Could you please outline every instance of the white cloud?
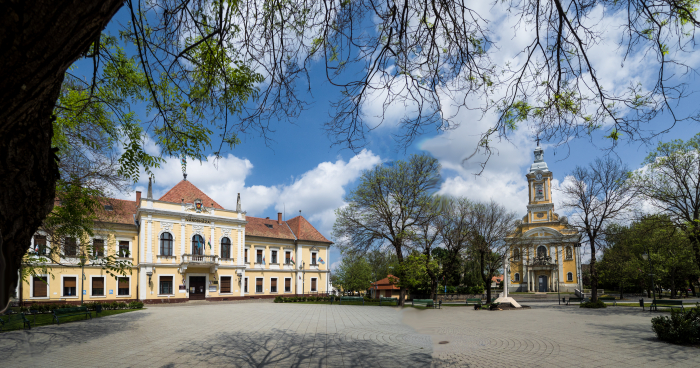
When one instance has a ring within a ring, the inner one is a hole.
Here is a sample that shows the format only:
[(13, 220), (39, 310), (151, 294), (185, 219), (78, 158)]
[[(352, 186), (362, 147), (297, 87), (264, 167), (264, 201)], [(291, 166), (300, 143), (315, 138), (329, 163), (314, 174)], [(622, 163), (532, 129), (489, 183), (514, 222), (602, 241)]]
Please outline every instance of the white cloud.
[[(356, 181), (364, 171), (382, 162), (380, 157), (367, 150), (363, 150), (348, 161), (339, 158), (334, 162), (322, 162), (312, 169), (299, 175), (291, 184), (261, 185), (251, 185), (246, 183), (246, 178), (255, 167), (250, 160), (239, 158), (230, 154), (215, 161), (213, 156), (208, 157), (208, 161), (202, 162), (187, 160), (187, 179), (226, 209), (236, 209), (237, 194), (241, 193), (242, 209), (252, 216), (275, 217), (274, 210), (281, 212), (286, 209), (287, 218), (295, 217), (301, 209), (302, 215), (314, 225), (324, 236), (329, 237), (335, 218), (334, 210), (346, 204), (343, 199), (346, 192), (346, 187)], [(170, 159), (159, 168), (154, 170), (155, 181), (153, 189), (153, 197), (157, 199), (183, 179), (180, 161), (176, 159)], [(137, 189), (145, 196), (147, 189), (148, 177), (142, 172), (140, 180), (134, 187), (134, 191), (125, 194), (122, 198), (134, 200)]]

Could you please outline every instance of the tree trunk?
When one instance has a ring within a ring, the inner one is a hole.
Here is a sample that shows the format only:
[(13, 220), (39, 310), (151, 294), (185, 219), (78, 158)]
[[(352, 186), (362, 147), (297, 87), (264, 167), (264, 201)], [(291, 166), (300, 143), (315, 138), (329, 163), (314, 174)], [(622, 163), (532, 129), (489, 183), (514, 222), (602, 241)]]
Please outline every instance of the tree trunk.
[(0, 238), (0, 257), (5, 259), (0, 265), (0, 311), (5, 309), (11, 293), (18, 280), (18, 272), (21, 260), (29, 246), (32, 236), (53, 207), (58, 168), (51, 144), (53, 133), (53, 123), (52, 114), (66, 70), (89, 46), (100, 34), (109, 21), (123, 4), (123, 0), (90, 1), (86, 0), (61, 1), (51, 0), (0, 0), (0, 48), (3, 52), (0, 62), (0, 179)]
[(598, 282), (598, 278), (595, 266), (596, 261), (595, 244), (595, 238), (589, 237), (591, 248), (590, 274), (591, 280), (591, 293), (592, 291), (591, 300), (594, 302), (598, 300), (597, 292)]

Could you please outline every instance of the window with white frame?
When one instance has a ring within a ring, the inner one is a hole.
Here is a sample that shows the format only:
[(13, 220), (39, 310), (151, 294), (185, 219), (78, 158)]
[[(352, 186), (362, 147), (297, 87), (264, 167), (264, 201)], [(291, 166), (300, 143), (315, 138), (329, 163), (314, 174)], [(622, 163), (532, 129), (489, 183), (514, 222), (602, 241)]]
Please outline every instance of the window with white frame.
[(226, 259), (232, 258), (231, 257), (231, 242), (229, 238), (224, 236), (221, 240), (221, 258)]
[(291, 278), (285, 278), (285, 284), (284, 288), (285, 293), (287, 293), (291, 292)]
[(256, 293), (263, 293), (263, 278), (256, 278), (256, 286), (255, 284), (256, 289)]
[(159, 289), (159, 294), (162, 295), (168, 295), (173, 294), (173, 276), (160, 276)]
[(117, 282), (117, 295), (122, 296), (126, 296), (130, 295), (130, 285), (129, 287), (130, 282), (129, 277), (118, 277)]
[(520, 281), (520, 275), (519, 273), (515, 273), (514, 276), (514, 281)]
[(220, 279), (220, 293), (231, 293), (231, 281), (232, 277), (230, 276), (222, 276)]
[(311, 290), (312, 292), (316, 292), (317, 290), (317, 278), (311, 278)]
[(161, 234), (160, 239), (160, 255), (163, 256), (172, 256), (173, 254), (173, 236), (169, 232), (165, 232)]
[(38, 255), (45, 255), (49, 253), (48, 251), (47, 244), (47, 237), (43, 235), (35, 235), (34, 238), (34, 252)]
[(43, 275), (41, 276), (33, 276), (32, 279), (33, 284), (32, 285), (32, 297), (39, 298), (43, 298), (48, 297), (48, 284), (47, 280), (48, 280), (47, 276)]
[(118, 252), (118, 256), (124, 258), (129, 257), (130, 255), (130, 246), (129, 241), (119, 241), (118, 246), (119, 247)]
[(270, 264), (278, 264), (277, 258), (278, 254), (278, 251), (276, 250), (271, 250)]
[(105, 294), (105, 278), (101, 276), (96, 276), (98, 277), (92, 277), (91, 282), (91, 295), (94, 296), (104, 296)]
[(244, 251), (244, 263), (248, 263), (248, 248), (245, 248)]
[(102, 257), (105, 255), (104, 250), (104, 240), (102, 239), (93, 239), (93, 256), (96, 257)]
[(76, 296), (77, 296), (77, 277), (69, 277), (67, 276), (62, 278), (63, 284), (63, 296), (67, 297)]
[(285, 251), (285, 265), (289, 265), (291, 264), (292, 252), (290, 251)]
[(256, 263), (258, 264), (262, 264), (263, 262), (263, 250), (261, 249), (256, 249)]
[(270, 292), (273, 293), (277, 293), (277, 278), (271, 278), (270, 285)]
[(65, 238), (64, 239), (64, 255), (68, 257), (72, 257), (77, 256), (77, 248), (76, 239), (71, 237), (67, 237)]
[(311, 255), (311, 265), (314, 266), (318, 265), (317, 260), (317, 252), (312, 252)]
[(249, 292), (248, 287), (248, 277), (245, 277), (244, 280), (244, 293), (248, 293)]
[(568, 272), (567, 275), (567, 281), (571, 282), (572, 280), (573, 282), (573, 274), (572, 272)]

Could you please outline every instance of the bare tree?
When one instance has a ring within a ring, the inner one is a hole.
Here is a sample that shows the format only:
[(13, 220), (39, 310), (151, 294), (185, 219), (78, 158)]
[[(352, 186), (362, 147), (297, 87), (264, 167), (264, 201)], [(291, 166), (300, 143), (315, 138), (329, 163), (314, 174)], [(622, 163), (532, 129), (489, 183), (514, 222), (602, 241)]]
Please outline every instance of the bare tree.
[(485, 203), (472, 203), (468, 219), (468, 225), (471, 235), (469, 251), (473, 254), (474, 258), (479, 264), (481, 277), (487, 292), (487, 301), (491, 300), (491, 285), (492, 279), (503, 266), (503, 256), (509, 249), (505, 241), (506, 236), (514, 231), (517, 215), (513, 212), (507, 211), (505, 207), (492, 200)]
[[(333, 238), (344, 255), (364, 255), (367, 251), (388, 246), (394, 249), (400, 266), (414, 243), (419, 227), (426, 224), (426, 219), (432, 212), (432, 205), (431, 191), (438, 186), (440, 165), (435, 158), (424, 155), (413, 155), (408, 162), (396, 161), (390, 167), (378, 166), (363, 173), (358, 187), (344, 198), (348, 205), (336, 210), (336, 219), (333, 230)], [(401, 287), (399, 304), (403, 305), (406, 288)], [(403, 275), (398, 274), (399, 279)]]
[(592, 301), (597, 301), (598, 274), (596, 268), (596, 253), (604, 245), (605, 231), (612, 220), (619, 220), (624, 215), (629, 213), (637, 200), (635, 187), (628, 181), (629, 175), (627, 166), (610, 157), (603, 159), (597, 159), (587, 167), (577, 166), (567, 178), (560, 190), (563, 194), (563, 207), (572, 211), (570, 224), (582, 233), (585, 241), (589, 244), (591, 255), (590, 265), (592, 296)]

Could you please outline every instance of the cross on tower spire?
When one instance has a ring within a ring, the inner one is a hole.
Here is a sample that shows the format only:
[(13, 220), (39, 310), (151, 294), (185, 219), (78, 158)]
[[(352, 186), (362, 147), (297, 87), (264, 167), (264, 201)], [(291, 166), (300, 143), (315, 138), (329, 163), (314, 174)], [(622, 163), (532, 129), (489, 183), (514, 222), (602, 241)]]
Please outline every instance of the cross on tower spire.
[(537, 146), (540, 146), (540, 139), (538, 135), (536, 139)]

